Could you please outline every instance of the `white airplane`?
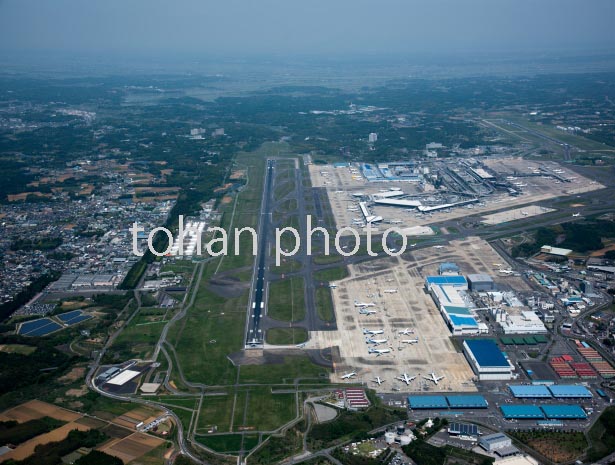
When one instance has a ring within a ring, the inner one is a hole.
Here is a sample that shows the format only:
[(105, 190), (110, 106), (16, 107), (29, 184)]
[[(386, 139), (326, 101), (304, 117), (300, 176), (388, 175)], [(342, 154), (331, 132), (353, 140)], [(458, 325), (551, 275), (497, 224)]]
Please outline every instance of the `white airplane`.
[(441, 249), (446, 247), (442, 245), (434, 245), (436, 246), (431, 246), (436, 249)]
[(363, 334), (366, 335), (374, 335), (383, 334), (384, 332), (384, 330), (372, 330), (363, 328)]
[(402, 343), (412, 344), (415, 344), (419, 342), (419, 339), (417, 338), (413, 339), (407, 339), (399, 341)]
[(361, 308), (360, 310), (359, 308), (359, 314), (366, 315), (370, 315), (375, 314), (378, 312), (375, 310), (370, 310), (365, 308)]
[(385, 381), (383, 380), (378, 376), (375, 376), (377, 377), (371, 381), (375, 383), (377, 383), (379, 386)]
[(409, 385), (411, 381), (412, 381), (417, 377), (415, 376), (410, 376), (406, 373), (402, 373), (401, 375), (395, 378), (395, 379), (399, 380), (403, 382), (407, 385)]
[(399, 331), (399, 334), (403, 335), (407, 335), (414, 334), (415, 330), (412, 328), (406, 328), (404, 329)]
[(374, 307), (375, 305), (376, 304), (369, 302), (371, 303), (360, 302), (355, 300), (354, 302), (354, 306), (357, 307)]
[(422, 377), (429, 381), (430, 381), (438, 385), (439, 381), (443, 379), (445, 377), (444, 375), (439, 377), (438, 376), (437, 377), (435, 373), (431, 372), (430, 374), (429, 372), (429, 376), (424, 376)]
[(579, 212), (572, 214), (572, 217), (578, 217), (580, 216), (580, 212)]
[(397, 293), (398, 291), (398, 289), (387, 289), (383, 290), (384, 293), (388, 293), (390, 294)]
[(341, 375), (341, 379), (350, 379), (356, 376), (358, 374), (355, 372), (351, 372)]
[(382, 349), (378, 349), (371, 347), (368, 349), (368, 353), (372, 354), (376, 354), (376, 356), (380, 356), (387, 353), (389, 353), (393, 350), (390, 348)]
[(387, 343), (388, 339), (375, 339), (367, 337), (366, 338), (365, 342), (368, 344), (379, 345)]

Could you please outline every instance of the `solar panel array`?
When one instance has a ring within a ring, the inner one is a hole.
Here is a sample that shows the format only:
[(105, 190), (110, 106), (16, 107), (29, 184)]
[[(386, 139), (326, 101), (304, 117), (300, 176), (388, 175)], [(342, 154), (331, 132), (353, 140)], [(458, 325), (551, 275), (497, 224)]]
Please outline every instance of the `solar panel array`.
[(26, 322), (21, 325), (19, 329), (18, 334), (25, 336), (43, 336), (49, 334), (62, 328), (61, 325), (48, 318), (42, 318), (35, 320)]
[(76, 310), (58, 315), (58, 317), (61, 321), (67, 325), (73, 325), (92, 318), (92, 316), (84, 313), (80, 310)]

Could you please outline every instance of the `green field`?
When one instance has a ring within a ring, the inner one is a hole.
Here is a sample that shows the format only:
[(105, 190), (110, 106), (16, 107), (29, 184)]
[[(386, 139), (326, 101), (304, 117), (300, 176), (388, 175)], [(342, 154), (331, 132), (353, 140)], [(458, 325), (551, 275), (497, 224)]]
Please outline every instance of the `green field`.
[(300, 344), (306, 342), (308, 339), (308, 332), (303, 328), (273, 328), (266, 331), (266, 342), (275, 345), (281, 345)]
[(142, 308), (118, 336), (109, 350), (110, 353), (118, 353), (122, 359), (134, 358), (147, 359), (152, 355), (164, 326), (168, 320), (164, 317), (167, 313), (171, 314), (172, 310), (149, 308)]
[(332, 297), (330, 288), (326, 287), (318, 287), (315, 291), (315, 303), (318, 315), (323, 321), (331, 322), (335, 320)]
[(305, 285), (303, 277), (294, 277), (289, 279), (273, 282), (269, 287), (267, 313), (268, 316), (277, 320), (291, 322), (304, 320), (305, 316), (305, 300), (304, 289)]
[(231, 424), (233, 401), (234, 403), (234, 395), (229, 392), (229, 395), (219, 396), (204, 396), (199, 414), (197, 429), (199, 433), (205, 433), (208, 428), (216, 425), (218, 432), (229, 432)]
[(295, 378), (299, 378), (303, 379), (310, 378), (319, 378), (321, 374), (329, 373), (328, 369), (315, 365), (305, 356), (286, 356), (283, 363), (262, 365), (247, 365), (241, 366), (240, 375), (240, 383), (286, 384), (292, 384)]
[(346, 266), (339, 266), (318, 271), (314, 273), (314, 279), (318, 281), (328, 282), (340, 280), (345, 278), (349, 275)]
[(278, 428), (296, 417), (296, 413), (295, 394), (272, 394), (269, 388), (253, 388), (248, 391), (247, 396), (247, 407), (246, 424), (244, 426), (263, 431), (274, 430)]
[(238, 434), (222, 434), (220, 435), (197, 435), (196, 438), (198, 442), (218, 452), (238, 452), (241, 448), (242, 436)]

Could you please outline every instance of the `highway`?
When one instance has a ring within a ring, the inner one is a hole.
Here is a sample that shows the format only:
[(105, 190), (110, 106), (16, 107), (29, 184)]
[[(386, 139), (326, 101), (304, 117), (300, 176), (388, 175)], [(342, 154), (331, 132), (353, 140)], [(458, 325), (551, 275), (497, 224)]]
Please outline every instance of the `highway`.
[(269, 250), (268, 240), (270, 231), (272, 200), (273, 193), (272, 188), (275, 171), (275, 160), (267, 160), (265, 186), (261, 206), (261, 210), (258, 235), (258, 248), (257, 252), (258, 256), (255, 262), (251, 292), (251, 296), (248, 307), (248, 316), (246, 326), (246, 348), (255, 348), (263, 346), (263, 335), (260, 324), (262, 314), (267, 312), (265, 311), (266, 299), (266, 283), (265, 278), (267, 257)]

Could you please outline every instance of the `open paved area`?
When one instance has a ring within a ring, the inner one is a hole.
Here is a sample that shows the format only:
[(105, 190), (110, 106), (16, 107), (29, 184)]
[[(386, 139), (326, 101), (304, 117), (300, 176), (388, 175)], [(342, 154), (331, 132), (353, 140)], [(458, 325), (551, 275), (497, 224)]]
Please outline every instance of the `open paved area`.
[[(322, 347), (339, 346), (341, 361), (331, 379), (339, 383), (342, 374), (355, 371), (358, 376), (352, 380), (363, 382), (381, 392), (402, 391), (474, 391), (473, 373), (463, 355), (456, 350), (448, 328), (430, 296), (424, 289), (425, 277), (437, 274), (438, 264), (453, 261), (460, 267), (462, 274), (489, 273), (500, 287), (508, 287), (520, 291), (526, 291), (530, 289), (521, 277), (500, 275), (493, 270), (504, 261), (487, 242), (477, 237), (470, 237), (439, 248), (432, 247), (414, 250), (402, 258), (387, 257), (349, 267), (350, 276), (334, 284), (333, 295), (338, 331), (311, 332), (315, 346)], [(370, 337), (375, 340), (385, 340), (375, 348), (391, 350), (379, 356), (368, 352), (369, 347), (363, 329), (383, 331)], [(431, 372), (446, 376), (437, 386), (421, 377)], [(418, 377), (408, 385), (394, 378), (403, 373)], [(357, 303), (373, 304), (364, 310), (376, 310), (374, 314), (361, 314)], [(385, 381), (380, 387), (372, 381), (378, 376)], [(415, 331), (406, 335), (400, 333), (404, 328)], [(418, 343), (404, 343), (403, 340), (418, 339)]]

